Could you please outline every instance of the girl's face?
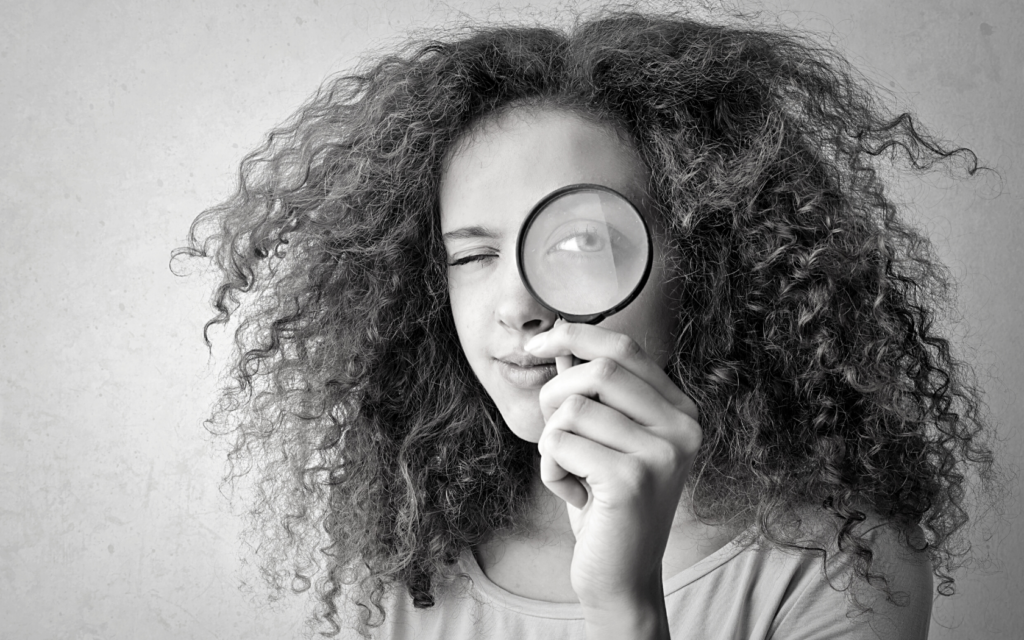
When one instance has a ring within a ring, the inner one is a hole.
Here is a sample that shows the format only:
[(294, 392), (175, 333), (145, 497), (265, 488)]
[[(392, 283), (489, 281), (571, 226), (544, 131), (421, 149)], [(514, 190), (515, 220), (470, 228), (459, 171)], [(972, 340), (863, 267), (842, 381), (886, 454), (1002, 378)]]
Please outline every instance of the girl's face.
[[(565, 111), (526, 109), (513, 111), (472, 131), (452, 153), (442, 179), (440, 198), (441, 227), (448, 258), (449, 291), (454, 322), (467, 360), (514, 434), (528, 441), (537, 443), (544, 425), (538, 399), (540, 387), (556, 374), (553, 361), (539, 361), (522, 349), (528, 339), (552, 327), (557, 317), (534, 300), (519, 277), (515, 257), (517, 234), (526, 216), (541, 198), (561, 186), (577, 183), (595, 183), (611, 187), (629, 198), (654, 227), (645, 190), (648, 174), (645, 166), (611, 128), (599, 126)], [(674, 345), (675, 316), (665, 263), (665, 248), (655, 229), (655, 253), (650, 277), (641, 294), (625, 309), (601, 322), (601, 326), (630, 336), (664, 368)]]

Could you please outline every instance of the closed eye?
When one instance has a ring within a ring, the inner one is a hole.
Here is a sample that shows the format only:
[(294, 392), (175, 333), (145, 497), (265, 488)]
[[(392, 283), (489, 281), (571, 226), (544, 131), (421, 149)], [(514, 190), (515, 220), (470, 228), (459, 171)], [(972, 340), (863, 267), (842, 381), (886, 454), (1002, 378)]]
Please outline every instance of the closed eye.
[(457, 259), (449, 262), (448, 266), (456, 266), (465, 265), (470, 263), (483, 261), (487, 259), (497, 257), (497, 255), (491, 254), (476, 254)]

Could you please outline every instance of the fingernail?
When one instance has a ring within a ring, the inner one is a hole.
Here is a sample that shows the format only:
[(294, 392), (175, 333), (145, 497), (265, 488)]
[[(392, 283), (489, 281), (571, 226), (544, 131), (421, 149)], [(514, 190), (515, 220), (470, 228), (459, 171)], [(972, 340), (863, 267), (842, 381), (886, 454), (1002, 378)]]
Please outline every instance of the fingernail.
[(538, 334), (529, 340), (524, 346), (524, 350), (530, 351), (541, 348), (543, 347), (547, 339), (546, 334)]

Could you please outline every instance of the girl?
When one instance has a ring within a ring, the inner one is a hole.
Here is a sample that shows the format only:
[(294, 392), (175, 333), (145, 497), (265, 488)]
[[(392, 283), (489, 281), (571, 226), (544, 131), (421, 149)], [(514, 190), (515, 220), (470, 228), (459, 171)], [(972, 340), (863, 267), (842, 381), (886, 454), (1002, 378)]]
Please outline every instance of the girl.
[[(335, 79), (243, 162), (237, 194), (196, 219), (186, 253), (213, 258), (224, 274), (207, 328), (237, 318), (238, 361), (215, 416), (236, 430), (236, 470), (259, 469), (256, 521), (271, 582), (316, 591), (328, 632), (392, 638), (926, 638), (935, 575), (940, 593), (950, 593), (968, 473), (987, 476), (991, 462), (978, 390), (932, 321), (947, 299), (947, 281), (926, 240), (902, 220), (878, 173), (894, 165), (919, 170), (959, 159), (975, 172), (975, 156), (930, 138), (907, 114), (889, 115), (838, 55), (778, 30), (709, 24), (676, 14), (604, 13), (568, 30), (488, 26), (418, 43)], [(515, 266), (515, 236), (532, 206), (556, 189), (581, 182), (611, 187), (634, 203), (653, 231), (655, 251), (650, 279), (631, 305), (597, 325), (563, 323), (528, 293)], [(553, 361), (567, 355), (584, 361), (559, 373)]]

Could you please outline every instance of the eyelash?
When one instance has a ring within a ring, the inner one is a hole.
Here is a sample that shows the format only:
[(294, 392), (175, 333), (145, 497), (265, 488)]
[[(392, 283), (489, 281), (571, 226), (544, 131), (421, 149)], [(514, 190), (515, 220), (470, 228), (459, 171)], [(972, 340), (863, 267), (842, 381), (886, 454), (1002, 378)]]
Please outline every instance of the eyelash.
[(562, 245), (571, 239), (595, 233), (589, 225), (584, 228), (578, 227), (574, 227), (559, 240), (554, 245), (548, 252), (551, 253), (555, 252), (556, 248)]
[[(593, 232), (589, 226), (585, 228), (574, 228), (554, 244), (558, 246), (570, 239), (582, 235)], [(608, 229), (609, 231), (610, 240), (613, 246), (622, 246), (627, 243), (623, 234), (609, 225)], [(576, 255), (572, 258), (581, 258), (581, 255)]]
[(460, 266), (475, 262), (482, 261), (489, 258), (498, 257), (491, 254), (477, 254), (458, 259), (448, 263), (449, 266)]

